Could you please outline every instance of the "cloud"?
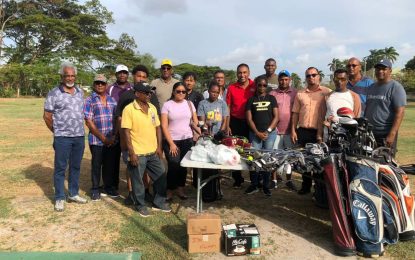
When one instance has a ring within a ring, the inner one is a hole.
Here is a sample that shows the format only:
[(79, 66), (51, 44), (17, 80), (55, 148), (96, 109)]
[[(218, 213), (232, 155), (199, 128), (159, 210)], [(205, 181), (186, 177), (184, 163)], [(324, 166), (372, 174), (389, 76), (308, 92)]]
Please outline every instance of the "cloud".
[(328, 40), (330, 36), (329, 32), (323, 27), (316, 27), (318, 28), (314, 28), (309, 31), (305, 31), (302, 29), (298, 29), (292, 32), (292, 38), (293, 38), (292, 42), (294, 46), (295, 47), (299, 48), (316, 47), (320, 45), (325, 44)]
[(298, 64), (309, 64), (310, 62), (310, 56), (307, 52), (306, 54), (303, 54), (296, 57), (295, 60)]
[(239, 47), (231, 51), (227, 54), (223, 56), (210, 58), (206, 60), (209, 64), (213, 65), (222, 64), (238, 64), (242, 62), (247, 63), (260, 63), (264, 62), (265, 58), (266, 48), (264, 44), (260, 42), (253, 46), (247, 46)]
[(147, 0), (143, 0), (141, 1), (133, 2), (141, 8), (143, 14), (156, 15), (161, 15), (169, 13), (178, 14), (182, 14), (187, 12), (188, 8), (187, 0), (165, 0), (161, 1)]

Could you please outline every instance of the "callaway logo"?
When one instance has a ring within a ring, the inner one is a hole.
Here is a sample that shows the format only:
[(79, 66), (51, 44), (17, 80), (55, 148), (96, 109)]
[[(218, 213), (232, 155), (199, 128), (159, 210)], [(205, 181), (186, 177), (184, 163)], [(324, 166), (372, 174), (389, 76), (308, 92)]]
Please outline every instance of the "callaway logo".
[[(366, 213), (369, 218), (369, 224), (373, 225), (374, 227), (376, 224), (376, 219), (374, 214), (367, 204), (358, 200), (354, 200), (353, 202), (353, 206), (361, 209)], [(358, 220), (365, 219), (368, 217), (364, 217), (360, 216), (360, 212), (361, 212), (359, 209), (357, 218)]]
[(363, 215), (362, 217), (361, 212), (363, 211), (359, 210), (358, 212), (358, 216), (357, 219), (359, 220), (364, 219), (368, 218), (367, 217)]
[(236, 239), (232, 241), (232, 246), (240, 245), (244, 245), (247, 244), (247, 240), (245, 239)]

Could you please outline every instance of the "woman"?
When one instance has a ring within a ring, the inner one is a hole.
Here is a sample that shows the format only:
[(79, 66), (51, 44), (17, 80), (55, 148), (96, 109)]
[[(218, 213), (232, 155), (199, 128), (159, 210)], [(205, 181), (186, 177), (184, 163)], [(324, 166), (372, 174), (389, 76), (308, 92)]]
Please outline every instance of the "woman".
[(226, 122), (229, 116), (227, 105), (223, 100), (218, 99), (220, 92), (220, 88), (216, 81), (211, 81), (208, 88), (209, 98), (200, 102), (197, 111), (198, 119), (204, 122), (210, 135), (213, 136), (220, 131), (225, 131), (227, 125)]
[(193, 132), (190, 124), (191, 118), (196, 125), (197, 123), (197, 117), (195, 108), (192, 102), (187, 100), (187, 95), (188, 91), (182, 82), (178, 82), (173, 85), (172, 95), (170, 99), (163, 105), (161, 113), (161, 123), (163, 134), (165, 138), (163, 142), (163, 149), (168, 163), (167, 182), (167, 200), (171, 202), (175, 191), (179, 198), (183, 200), (188, 199), (184, 192), (184, 188), (186, 180), (187, 170), (186, 168), (180, 166), (180, 162), (193, 145)]
[[(255, 95), (249, 99), (246, 105), (246, 119), (250, 129), (249, 134), (249, 138), (253, 148), (260, 149), (273, 149), (273, 145), (277, 134), (275, 129), (278, 121), (278, 107), (277, 102), (274, 96), (270, 95), (266, 92), (268, 84), (267, 78), (264, 76), (260, 76), (255, 79), (256, 89), (256, 95)], [(250, 172), (251, 184), (245, 192), (247, 194), (258, 192), (259, 174), (258, 172)], [(271, 193), (269, 189), (269, 184), (270, 172), (261, 172), (263, 179), (263, 191), (266, 196), (271, 196)]]

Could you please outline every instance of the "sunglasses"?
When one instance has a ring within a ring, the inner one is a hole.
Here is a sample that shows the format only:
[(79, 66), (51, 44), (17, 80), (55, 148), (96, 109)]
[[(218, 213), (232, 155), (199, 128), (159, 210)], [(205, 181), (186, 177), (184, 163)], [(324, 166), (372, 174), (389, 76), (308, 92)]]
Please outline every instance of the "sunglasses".
[(161, 67), (161, 70), (170, 70), (173, 68), (166, 66), (165, 67)]
[(106, 85), (106, 83), (104, 82), (99, 81), (95, 81), (94, 84), (97, 85)]
[(153, 93), (152, 92), (140, 91), (139, 92), (139, 93), (149, 96)]
[(257, 84), (257, 87), (267, 87), (267, 84)]
[(185, 94), (188, 92), (184, 90), (183, 91), (179, 90), (176, 90), (175, 93), (178, 94)]
[(354, 64), (349, 64), (345, 66), (348, 68), (353, 67), (354, 68), (360, 65)]
[(320, 74), (308, 74), (307, 73), (306, 78), (310, 78), (313, 77), (313, 78), (319, 75)]

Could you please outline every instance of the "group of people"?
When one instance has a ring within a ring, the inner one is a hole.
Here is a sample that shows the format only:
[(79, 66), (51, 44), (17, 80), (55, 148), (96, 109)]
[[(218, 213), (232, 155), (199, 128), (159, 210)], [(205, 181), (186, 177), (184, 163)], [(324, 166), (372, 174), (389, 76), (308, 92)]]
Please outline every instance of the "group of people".
[[(194, 89), (198, 76), (192, 72), (185, 73), (180, 81), (173, 77), (173, 62), (168, 59), (161, 60), (160, 77), (148, 84), (149, 71), (145, 66), (139, 65), (132, 69), (132, 83), (128, 82), (129, 70), (125, 65), (118, 65), (115, 70), (116, 82), (109, 85), (105, 76), (101, 74), (96, 75), (93, 82), (93, 93), (84, 100), (83, 92), (75, 83), (77, 69), (71, 63), (62, 63), (60, 71), (61, 83), (49, 92), (45, 102), (44, 117), (47, 126), (54, 134), (53, 147), (55, 151), (54, 172), (55, 200), (55, 211), (63, 211), (66, 199), (64, 188), (65, 172), (69, 162), (68, 192), (67, 201), (87, 204), (86, 199), (78, 195), (80, 168), (84, 150), (84, 121), (89, 130), (88, 142), (91, 153), (91, 201), (97, 201), (103, 196), (118, 197), (120, 158), (127, 164), (127, 185), (129, 194), (125, 200), (125, 204), (134, 206), (142, 217), (151, 216), (145, 202), (151, 203), (153, 210), (171, 211), (169, 204), (176, 196), (182, 200), (188, 199), (184, 188), (188, 171), (180, 166), (180, 162), (193, 145), (198, 136), (205, 133), (242, 136), (247, 138), (256, 149), (286, 149), (295, 146), (326, 141), (325, 128), (338, 119), (336, 110), (347, 107), (355, 117), (365, 116), (373, 126), (373, 131), (378, 145), (390, 147), (395, 152), (399, 127), (403, 118), (407, 95), (402, 85), (391, 78), (392, 66), (390, 60), (384, 59), (375, 65), (376, 82), (362, 74), (360, 61), (356, 58), (349, 59), (345, 69), (337, 69), (333, 76), (335, 91), (321, 85), (319, 70), (313, 66), (305, 70), (306, 87), (298, 90), (291, 86), (291, 73), (285, 69), (276, 74), (277, 61), (270, 57), (264, 64), (265, 73), (251, 80), (249, 65), (242, 63), (237, 66), (237, 81), (226, 87), (224, 71), (215, 71), (207, 90), (201, 93)], [(268, 172), (250, 172), (251, 183), (246, 190), (246, 195), (258, 192), (260, 186), (266, 196), (271, 196), (271, 189), (278, 186), (278, 174)], [(302, 187), (298, 191), (288, 174), (286, 186), (302, 195), (311, 192), (312, 179), (303, 174)], [(241, 188), (244, 181), (241, 172), (233, 172), (234, 188)], [(152, 184), (152, 193), (148, 190)]]

